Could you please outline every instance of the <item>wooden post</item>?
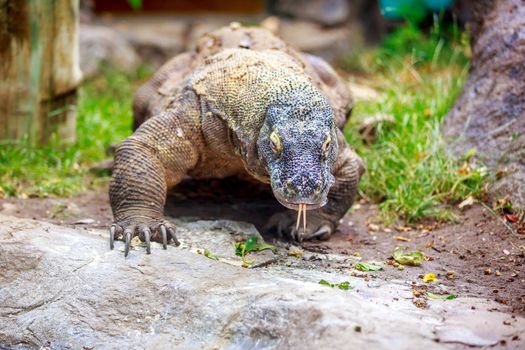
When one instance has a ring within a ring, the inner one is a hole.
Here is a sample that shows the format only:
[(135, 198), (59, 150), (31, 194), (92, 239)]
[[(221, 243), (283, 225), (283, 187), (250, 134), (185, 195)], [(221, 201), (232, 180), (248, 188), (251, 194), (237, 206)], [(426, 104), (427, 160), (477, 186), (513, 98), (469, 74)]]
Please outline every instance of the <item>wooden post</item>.
[(75, 138), (76, 100), (76, 89), (81, 79), (78, 52), (78, 28), (79, 0), (0, 0), (0, 140), (19, 140), (27, 136), (32, 143), (38, 142), (43, 143), (48, 141), (50, 136), (57, 132), (63, 141), (72, 142)]

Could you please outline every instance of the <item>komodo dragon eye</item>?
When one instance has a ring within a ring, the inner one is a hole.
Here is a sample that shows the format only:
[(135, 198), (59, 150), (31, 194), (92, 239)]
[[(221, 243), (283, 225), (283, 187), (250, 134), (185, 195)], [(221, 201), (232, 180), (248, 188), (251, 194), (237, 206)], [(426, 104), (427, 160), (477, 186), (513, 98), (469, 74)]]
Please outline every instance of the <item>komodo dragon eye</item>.
[(322, 151), (324, 156), (327, 157), (330, 149), (329, 148), (329, 147), (331, 143), (331, 136), (329, 135), (328, 134), (325, 140), (322, 145)]
[(279, 134), (274, 129), (270, 135), (270, 146), (272, 150), (275, 154), (279, 154), (282, 150), (283, 147), (282, 146), (281, 140)]

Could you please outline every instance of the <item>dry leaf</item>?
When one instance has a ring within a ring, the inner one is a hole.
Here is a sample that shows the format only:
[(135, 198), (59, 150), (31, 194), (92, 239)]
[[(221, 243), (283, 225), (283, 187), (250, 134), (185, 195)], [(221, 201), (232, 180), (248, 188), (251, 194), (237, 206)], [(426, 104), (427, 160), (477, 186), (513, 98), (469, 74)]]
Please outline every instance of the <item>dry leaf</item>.
[(459, 209), (463, 209), (465, 207), (473, 205), (475, 202), (475, 201), (474, 197), (470, 196), (469, 195), (466, 199), (461, 202), (458, 206)]
[(518, 216), (515, 214), (505, 214), (505, 218), (508, 222), (512, 223), (516, 223), (518, 220)]
[(368, 226), (368, 231), (373, 231), (371, 232), (379, 231), (379, 226), (375, 224), (371, 223)]
[(427, 283), (434, 282), (437, 280), (435, 274), (433, 273), (429, 273), (423, 276), (423, 282)]
[(287, 252), (288, 256), (299, 257), (299, 258), (303, 256), (304, 252), (300, 250), (292, 250)]

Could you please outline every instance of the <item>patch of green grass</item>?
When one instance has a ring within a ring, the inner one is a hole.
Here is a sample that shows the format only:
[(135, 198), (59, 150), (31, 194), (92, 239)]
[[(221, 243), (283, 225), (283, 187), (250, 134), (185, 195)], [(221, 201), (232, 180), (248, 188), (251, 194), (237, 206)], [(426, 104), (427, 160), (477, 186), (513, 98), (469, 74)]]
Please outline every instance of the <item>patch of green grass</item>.
[(72, 145), (64, 145), (56, 137), (45, 146), (32, 146), (26, 139), (14, 144), (7, 143), (0, 147), (0, 196), (46, 196), (50, 195), (65, 196), (84, 190), (95, 182), (108, 180), (86, 176), (90, 165), (109, 157), (106, 151), (109, 145), (119, 142), (131, 133), (131, 109), (132, 97), (139, 81), (149, 74), (148, 69), (142, 68), (133, 74), (125, 74), (108, 69), (99, 77), (82, 85), (79, 92), (77, 123), (77, 142)]
[[(379, 100), (368, 102), (359, 102), (355, 105), (350, 123), (345, 130), (346, 137), (367, 163), (367, 170), (360, 185), (360, 190), (364, 196), (379, 204), (383, 220), (390, 223), (400, 218), (410, 223), (426, 218), (453, 219), (452, 205), (470, 195), (480, 196), (484, 183), (485, 171), (475, 165), (452, 159), (447, 152), (441, 130), (441, 122), (461, 91), (467, 74), (466, 43), (447, 43), (447, 58), (443, 61), (436, 56), (437, 48), (431, 45), (446, 46), (429, 37), (426, 43), (424, 33), (414, 33), (411, 24), (388, 37), (383, 47), (372, 52), (368, 58), (379, 64), (371, 64), (366, 82), (380, 92)], [(378, 125), (374, 144), (367, 144), (357, 131), (365, 117), (383, 113), (393, 117), (394, 123)], [(414, 42), (414, 36), (420, 45), (413, 50), (406, 49)], [(415, 57), (425, 58), (414, 61)]]

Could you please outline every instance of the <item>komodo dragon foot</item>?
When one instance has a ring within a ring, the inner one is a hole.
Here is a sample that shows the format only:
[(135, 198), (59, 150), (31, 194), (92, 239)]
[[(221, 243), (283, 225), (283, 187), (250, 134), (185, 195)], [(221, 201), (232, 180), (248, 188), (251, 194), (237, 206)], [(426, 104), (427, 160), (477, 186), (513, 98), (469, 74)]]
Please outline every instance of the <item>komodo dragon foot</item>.
[(162, 248), (167, 249), (168, 242), (173, 241), (176, 246), (180, 246), (180, 242), (176, 239), (175, 231), (170, 223), (164, 220), (145, 219), (147, 220), (131, 220), (114, 223), (110, 228), (110, 249), (114, 249), (114, 242), (116, 238), (125, 242), (125, 258), (128, 255), (132, 238), (138, 236), (140, 240), (146, 243), (146, 250), (147, 254), (151, 254), (151, 240), (164, 244)]
[(317, 210), (308, 211), (308, 215), (306, 229), (302, 225), (300, 226), (296, 225), (297, 211), (291, 210), (274, 214), (269, 220), (265, 227), (266, 231), (273, 229), (275, 229), (280, 238), (285, 237), (294, 241), (301, 242), (304, 240), (318, 239), (323, 240), (329, 239), (332, 234), (335, 230), (336, 225), (335, 220), (329, 218), (329, 216), (321, 211)]

